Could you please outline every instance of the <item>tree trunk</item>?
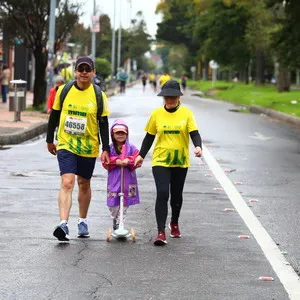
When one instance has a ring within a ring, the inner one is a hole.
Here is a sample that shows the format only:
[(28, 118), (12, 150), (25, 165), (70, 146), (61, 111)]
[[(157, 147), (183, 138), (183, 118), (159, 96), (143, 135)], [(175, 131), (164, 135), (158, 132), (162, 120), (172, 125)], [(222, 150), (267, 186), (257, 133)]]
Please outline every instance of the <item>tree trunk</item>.
[(264, 56), (263, 52), (258, 50), (256, 53), (256, 74), (255, 83), (256, 85), (260, 85), (264, 84)]
[(243, 71), (244, 76), (244, 80), (243, 80), (247, 86), (249, 83), (249, 63), (246, 63)]
[(33, 92), (33, 107), (37, 108), (41, 105), (39, 104), (45, 103), (46, 99), (46, 92), (47, 84), (45, 79), (46, 75), (47, 57), (47, 53), (42, 47), (38, 47), (40, 48), (35, 49), (33, 53), (35, 58), (35, 76)]
[(276, 80), (277, 84), (277, 88), (278, 92), (289, 92), (290, 90), (290, 73), (289, 69), (280, 65), (279, 68), (279, 72)]

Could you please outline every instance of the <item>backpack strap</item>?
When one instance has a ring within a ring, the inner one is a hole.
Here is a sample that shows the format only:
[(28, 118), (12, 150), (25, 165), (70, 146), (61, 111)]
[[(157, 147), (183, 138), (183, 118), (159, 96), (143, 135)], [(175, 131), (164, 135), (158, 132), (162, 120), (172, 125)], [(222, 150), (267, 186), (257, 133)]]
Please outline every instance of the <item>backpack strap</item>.
[(75, 81), (74, 79), (74, 81), (70, 81), (66, 83), (61, 92), (60, 97), (60, 103), (61, 109), (62, 111), (63, 104), (66, 96), (73, 85), (74, 85)]
[(101, 88), (97, 85), (93, 83), (93, 85), (96, 97), (97, 103), (97, 119), (100, 120), (101, 118), (101, 116), (103, 112), (103, 101)]

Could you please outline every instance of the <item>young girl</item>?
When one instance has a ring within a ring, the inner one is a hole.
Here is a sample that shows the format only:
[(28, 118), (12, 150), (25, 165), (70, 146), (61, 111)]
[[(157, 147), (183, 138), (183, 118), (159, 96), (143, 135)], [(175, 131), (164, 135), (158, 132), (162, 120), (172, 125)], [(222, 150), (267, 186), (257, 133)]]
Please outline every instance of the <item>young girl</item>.
[(137, 168), (133, 166), (135, 159), (139, 155), (139, 150), (132, 144), (130, 144), (128, 139), (129, 133), (128, 127), (124, 121), (120, 120), (115, 120), (111, 128), (111, 138), (112, 142), (110, 145), (110, 162), (102, 164), (104, 168), (108, 170), (107, 191), (107, 205), (109, 208), (113, 222), (113, 228), (114, 230), (118, 229), (119, 221), (120, 196), (118, 195), (121, 191), (121, 166), (124, 170), (123, 182), (124, 202), (124, 208), (123, 215), (125, 219), (128, 206), (139, 204), (139, 196), (135, 169)]

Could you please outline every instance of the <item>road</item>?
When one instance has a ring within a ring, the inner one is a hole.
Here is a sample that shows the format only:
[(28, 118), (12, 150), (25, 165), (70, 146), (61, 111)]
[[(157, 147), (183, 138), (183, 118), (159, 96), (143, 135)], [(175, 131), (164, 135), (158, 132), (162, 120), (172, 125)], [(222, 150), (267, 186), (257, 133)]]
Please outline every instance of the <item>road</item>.
[[(300, 299), (300, 293), (298, 277), (300, 250), (298, 246), (299, 234), (299, 148), (299, 131), (259, 115), (235, 113), (231, 104), (199, 98), (194, 91), (187, 91), (182, 98), (182, 103), (193, 110), (204, 142), (204, 159), (192, 157), (184, 192), (184, 202), (180, 222), (182, 239), (169, 239), (166, 247), (154, 247), (152, 240), (156, 233), (156, 226), (154, 214), (155, 188), (151, 170), (151, 152), (147, 156), (142, 167), (137, 171), (142, 204), (129, 208), (126, 226), (135, 228), (137, 243), (116, 241), (106, 242), (106, 235), (111, 223), (105, 202), (106, 184), (106, 172), (98, 161), (92, 183), (93, 192), (89, 215), (91, 239), (76, 239), (76, 227), (78, 214), (77, 191), (75, 187), (70, 222), (71, 243), (58, 243), (52, 236), (53, 229), (58, 222), (57, 198), (60, 182), (56, 159), (47, 152), (44, 137), (0, 151), (0, 206), (2, 237), (0, 244), (0, 252), (2, 279), (0, 283), (1, 299), (140, 299), (271, 300)], [(127, 90), (126, 95), (113, 96), (110, 100), (110, 123), (117, 118), (123, 118), (130, 127), (129, 140), (139, 148), (144, 135), (144, 128), (151, 110), (162, 104), (162, 98), (156, 96), (149, 88), (143, 94), (141, 84)], [(259, 277), (272, 277), (275, 281), (261, 281)], [(259, 202), (248, 202), (254, 198)], [(244, 235), (250, 239), (239, 238)]]

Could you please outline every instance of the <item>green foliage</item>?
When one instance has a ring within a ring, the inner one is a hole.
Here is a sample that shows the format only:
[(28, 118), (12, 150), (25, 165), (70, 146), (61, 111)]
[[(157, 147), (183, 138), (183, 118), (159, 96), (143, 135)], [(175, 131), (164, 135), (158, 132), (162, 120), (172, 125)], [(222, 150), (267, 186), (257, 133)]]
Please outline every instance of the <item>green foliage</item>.
[(111, 65), (109, 61), (103, 58), (96, 58), (95, 61), (95, 65), (97, 74), (98, 74), (105, 79), (111, 74)]
[(137, 68), (142, 69), (143, 62), (143, 57), (146, 52), (150, 50), (150, 46), (152, 41), (150, 35), (146, 32), (147, 28), (143, 16), (142, 12), (138, 12), (135, 19), (133, 19), (131, 28), (128, 31), (122, 30), (122, 51), (121, 55), (123, 63), (127, 58), (135, 59), (137, 62)]
[(233, 66), (238, 69), (242, 69), (247, 65), (250, 58), (250, 53), (245, 40), (246, 29), (249, 18), (248, 12), (244, 7), (235, 5), (228, 6), (224, 4), (222, 0), (214, 1), (207, 11), (207, 14), (202, 17), (198, 23), (197, 29), (201, 37), (204, 37), (203, 45), (201, 53), (210, 58), (225, 66)]
[[(13, 40), (13, 38), (17, 38), (22, 41), (27, 48), (32, 49), (35, 60), (36, 61), (35, 66), (34, 94), (33, 105), (37, 107), (46, 100), (46, 81), (45, 83), (46, 68), (48, 60), (48, 55), (46, 48), (48, 42), (50, 5), (50, 1), (46, 0), (33, 1), (21, 0), (8, 0), (0, 2), (1, 5), (0, 16), (3, 23), (3, 29), (8, 36)], [(56, 24), (56, 39), (57, 43), (64, 41), (70, 30), (78, 20), (79, 16), (78, 12), (79, 6), (73, 4), (68, 0), (62, 1), (57, 1)]]
[[(188, 86), (192, 86), (201, 91), (206, 92), (206, 96), (209, 97), (247, 106), (255, 105), (279, 111), (300, 117), (300, 90), (293, 90), (289, 92), (278, 93), (274, 85), (256, 86), (251, 84), (247, 85), (240, 83), (229, 83), (218, 81), (216, 82), (213, 88), (210, 82), (203, 81), (195, 82), (188, 80)], [(291, 102), (297, 100), (296, 105)]]
[(282, 1), (276, 0), (266, 0), (269, 8), (273, 10), (276, 22), (278, 23), (276, 30), (272, 35), (272, 47), (273, 47), (278, 61), (282, 64), (288, 67), (300, 68), (300, 59), (299, 55), (300, 47), (300, 21), (299, 17), (300, 13), (300, 2), (297, 0), (286, 0), (284, 6)]

